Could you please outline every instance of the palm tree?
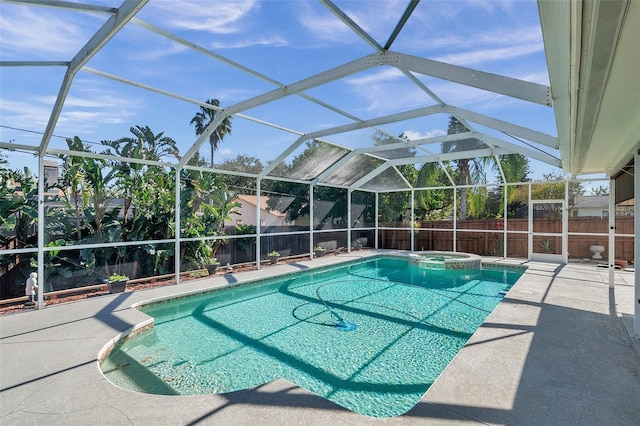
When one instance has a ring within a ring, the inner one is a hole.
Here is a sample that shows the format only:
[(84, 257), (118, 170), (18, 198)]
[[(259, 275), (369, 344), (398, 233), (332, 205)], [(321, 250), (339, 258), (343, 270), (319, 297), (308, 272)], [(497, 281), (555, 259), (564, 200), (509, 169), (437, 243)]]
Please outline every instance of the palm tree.
[[(124, 137), (114, 141), (102, 141), (102, 144), (114, 149), (116, 155), (134, 158), (158, 161), (168, 155), (179, 159), (177, 144), (170, 136), (164, 136), (164, 131), (156, 135), (148, 126), (136, 126), (130, 128), (131, 133), (136, 137)], [(108, 148), (104, 153), (112, 154)]]
[[(147, 126), (137, 126), (129, 128), (134, 137), (123, 137), (114, 141), (105, 140), (100, 142), (108, 148), (102, 153), (116, 156), (158, 161), (167, 156), (179, 158), (178, 150), (176, 141), (162, 132), (156, 134)], [(124, 193), (124, 203), (123, 210), (125, 224), (132, 204), (132, 193), (142, 188), (145, 174), (152, 176), (150, 172), (157, 171), (156, 166), (146, 166), (142, 164), (123, 161), (113, 165), (121, 182)]]
[[(472, 176), (481, 176), (483, 171), (483, 165), (481, 160), (464, 158), (464, 159), (455, 160), (459, 180), (458, 185), (470, 185)], [(485, 148), (486, 146), (483, 142), (475, 138), (468, 138), (459, 140), (444, 142), (442, 145), (442, 152), (444, 153), (465, 151)], [(456, 118), (451, 115), (447, 134), (453, 134), (464, 133), (470, 131)], [(460, 219), (464, 221), (467, 217), (467, 188), (460, 188)]]
[[(190, 124), (195, 124), (195, 132), (197, 136), (203, 134), (207, 126), (217, 117), (219, 110), (201, 106), (200, 109), (191, 120)], [(232, 125), (231, 121), (231, 117), (225, 117), (216, 129), (209, 135), (209, 140), (211, 147), (211, 167), (213, 167), (214, 161), (214, 151), (218, 148), (218, 144), (228, 135), (231, 134)], [(218, 99), (208, 99), (205, 103), (218, 107), (220, 103)]]

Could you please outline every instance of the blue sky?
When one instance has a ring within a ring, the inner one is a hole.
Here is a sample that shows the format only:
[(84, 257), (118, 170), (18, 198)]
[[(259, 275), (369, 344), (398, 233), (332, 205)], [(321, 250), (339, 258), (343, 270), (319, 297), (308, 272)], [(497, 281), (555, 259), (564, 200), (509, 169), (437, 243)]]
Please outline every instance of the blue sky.
[[(140, 20), (165, 30), (281, 83), (289, 84), (375, 52), (372, 48), (319, 2), (293, 1), (185, 1), (151, 0), (137, 16)], [(390, 50), (543, 84), (549, 84), (536, 1), (421, 1)], [(217, 97), (223, 108), (277, 88), (273, 84), (161, 36), (131, 22), (85, 65), (92, 69), (200, 101)], [(194, 128), (188, 124), (200, 107), (188, 102), (167, 97), (80, 70), (74, 80), (54, 133), (66, 137), (78, 136), (89, 143), (129, 136), (129, 127), (146, 124), (156, 133), (163, 132), (177, 141), (183, 155), (196, 139)], [(109, 15), (2, 3), (0, 7), (0, 57), (2, 61), (69, 61)], [(1, 67), (0, 141), (39, 145), (66, 68), (52, 67)], [(432, 105), (436, 102), (410, 82), (398, 69), (382, 65), (309, 90), (305, 92), (362, 120)], [(553, 109), (422, 75), (416, 77), (447, 103), (556, 136)], [(215, 158), (217, 163), (241, 154), (258, 157), (264, 163), (273, 159), (296, 139), (297, 135), (234, 117), (232, 134), (222, 142)], [(304, 133), (353, 121), (297, 96), (291, 96), (243, 112), (249, 116)], [(409, 2), (403, 1), (334, 1), (336, 5), (383, 46)], [(445, 114), (380, 126), (391, 134), (405, 133), (411, 139), (446, 134), (448, 118)], [(352, 148), (370, 145), (372, 130), (327, 137), (329, 141)], [(11, 166), (20, 167), (30, 156), (11, 156)], [(118, 7), (119, 1), (86, 1), (82, 3)], [(532, 161), (536, 178), (550, 168)], [(64, 139), (52, 138), (50, 147), (65, 148)], [(206, 143), (200, 150), (205, 159), (209, 156)]]

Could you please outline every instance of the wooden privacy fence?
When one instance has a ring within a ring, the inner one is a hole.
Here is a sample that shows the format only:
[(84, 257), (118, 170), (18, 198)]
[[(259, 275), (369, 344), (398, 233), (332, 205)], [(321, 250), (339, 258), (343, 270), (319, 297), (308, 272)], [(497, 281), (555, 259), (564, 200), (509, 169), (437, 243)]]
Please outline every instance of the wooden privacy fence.
[[(457, 251), (472, 253), (482, 255), (502, 255), (503, 239), (502, 220), (457, 220)], [(608, 234), (608, 218), (592, 217), (569, 218), (568, 229), (568, 258), (579, 259), (591, 258), (593, 254), (590, 250), (591, 245), (601, 245), (608, 249), (608, 235), (575, 235), (579, 234)], [(438, 250), (449, 251), (453, 249), (453, 221), (422, 221), (415, 223), (422, 229), (416, 230), (415, 237), (415, 250)], [(522, 219), (508, 219), (507, 256), (524, 258), (528, 257), (528, 218)], [(622, 234), (633, 235), (633, 216), (628, 216), (616, 217), (616, 230), (615, 257), (619, 259), (632, 260), (634, 255), (634, 238), (619, 236)], [(411, 246), (411, 229), (381, 229), (379, 233), (380, 247), (392, 249), (409, 250)], [(535, 219), (535, 233), (562, 233), (561, 221), (553, 219)], [(535, 242), (548, 239), (550, 246), (560, 253), (561, 237), (536, 237)], [(606, 259), (607, 251), (601, 255)], [(472, 229), (484, 232), (466, 231)], [(524, 233), (512, 233), (519, 230)], [(533, 248), (537, 252), (543, 251)]]

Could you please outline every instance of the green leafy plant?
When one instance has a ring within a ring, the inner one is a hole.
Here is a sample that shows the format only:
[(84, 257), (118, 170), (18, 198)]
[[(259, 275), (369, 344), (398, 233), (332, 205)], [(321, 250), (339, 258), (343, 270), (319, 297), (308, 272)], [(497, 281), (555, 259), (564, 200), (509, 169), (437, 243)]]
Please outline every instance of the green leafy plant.
[(268, 253), (269, 258), (270, 257), (279, 257), (280, 255), (281, 254), (277, 251), (274, 250)]
[(549, 253), (552, 251), (551, 242), (548, 238), (547, 240), (546, 240), (539, 242), (539, 246), (543, 249), (545, 253)]
[(114, 273), (110, 276), (109, 275), (109, 280), (110, 282), (125, 281), (129, 280), (129, 277), (124, 275), (121, 275)]

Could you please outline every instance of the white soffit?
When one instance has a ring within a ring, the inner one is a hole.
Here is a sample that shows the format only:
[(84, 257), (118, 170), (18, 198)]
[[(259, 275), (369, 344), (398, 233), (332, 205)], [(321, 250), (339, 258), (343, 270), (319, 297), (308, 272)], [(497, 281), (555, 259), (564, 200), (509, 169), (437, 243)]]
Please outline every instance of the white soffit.
[(640, 139), (640, 50), (637, 45), (640, 38), (640, 2), (619, 0), (602, 1), (562, 2), (539, 0), (539, 7), (558, 129), (560, 151), (565, 171), (574, 175), (598, 173), (615, 174), (630, 158)]

